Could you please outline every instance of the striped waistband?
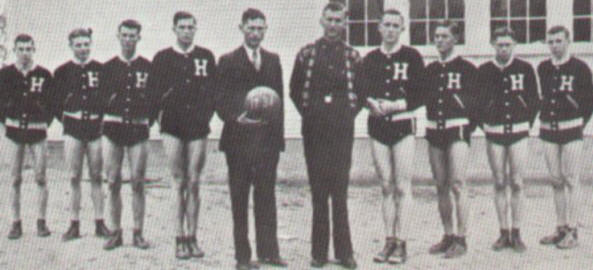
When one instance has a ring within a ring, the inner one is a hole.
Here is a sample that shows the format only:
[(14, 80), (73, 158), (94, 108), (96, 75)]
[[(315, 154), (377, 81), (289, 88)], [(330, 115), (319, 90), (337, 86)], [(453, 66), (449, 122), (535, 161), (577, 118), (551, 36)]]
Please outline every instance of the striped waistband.
[(32, 130), (47, 130), (48, 126), (49, 125), (45, 122), (36, 122), (22, 121), (18, 119), (8, 118), (7, 118), (5, 122), (5, 126), (19, 129)]
[(387, 116), (382, 117), (383, 120), (387, 122), (397, 122), (407, 120), (411, 120), (415, 118), (415, 113), (412, 111), (405, 111), (407, 112), (403, 112)]
[(469, 119), (465, 118), (451, 118), (453, 119), (432, 120), (427, 120), (426, 123), (426, 128), (431, 129), (440, 130), (461, 127), (469, 124)]
[(149, 121), (148, 118), (132, 118), (126, 119), (122, 116), (109, 114), (105, 114), (103, 118), (103, 122), (106, 123), (117, 123), (135, 125), (149, 125)]
[(566, 120), (546, 121), (541, 121), (541, 126), (540, 124), (541, 129), (548, 130), (556, 131), (560, 130), (564, 130), (581, 127), (585, 124), (584, 123), (582, 116), (578, 118)]
[(92, 113), (87, 111), (78, 111), (74, 112), (64, 111), (63, 114), (63, 116), (79, 120), (98, 120), (100, 117), (100, 115), (96, 113)]
[(484, 124), (484, 132), (492, 134), (512, 134), (519, 133), (528, 132), (530, 128), (529, 122), (522, 122), (518, 123), (502, 124), (492, 125), (488, 124)]

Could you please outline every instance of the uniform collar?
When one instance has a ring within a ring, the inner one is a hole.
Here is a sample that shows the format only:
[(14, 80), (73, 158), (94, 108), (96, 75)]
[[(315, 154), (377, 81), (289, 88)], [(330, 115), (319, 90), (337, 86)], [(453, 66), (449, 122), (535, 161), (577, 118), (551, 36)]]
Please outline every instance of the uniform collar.
[(86, 61), (82, 62), (78, 59), (76, 57), (73, 59), (73, 63), (80, 66), (85, 66), (93, 60), (89, 57)]
[(402, 44), (398, 42), (390, 51), (389, 50), (388, 52), (383, 43), (380, 47), (380, 50), (384, 55), (389, 56), (394, 54), (400, 51), (402, 47)]
[(442, 59), (440, 55), (440, 53), (438, 59), (439, 63), (444, 64), (451, 62), (456, 59), (456, 58), (460, 56), (457, 54), (455, 50), (449, 55), (449, 57), (445, 59)]
[(492, 63), (497, 67), (502, 70), (508, 67), (513, 63), (515, 59), (514, 56), (511, 56), (509, 60), (503, 65), (500, 64), (496, 59), (492, 59)]
[(247, 46), (246, 44), (242, 44), (244, 45), (242, 46), (246, 53), (250, 61), (253, 61), (253, 52), (255, 51), (256, 53), (260, 58), (261, 60), (261, 46), (258, 46), (255, 50)]
[(31, 65), (29, 69), (22, 69), (22, 67), (16, 63), (14, 65), (17, 70), (18, 71), (25, 76), (29, 73), (37, 68), (37, 65), (34, 63)]
[(195, 45), (193, 44), (188, 47), (187, 50), (185, 50), (178, 45), (180, 44), (175, 43), (172, 48), (173, 48), (173, 50), (181, 54), (187, 54), (191, 52), (194, 49)]
[(570, 60), (571, 57), (570, 54), (567, 53), (566, 55), (559, 60), (558, 60), (553, 57), (551, 57), (551, 61), (554, 66), (558, 66), (562, 65), (566, 63)]
[(321, 37), (319, 41), (322, 45), (330, 46), (331, 47), (335, 47), (343, 45), (344, 43), (341, 39), (333, 40), (331, 40), (325, 37)]
[(129, 60), (124, 57), (123, 54), (120, 53), (118, 56), (118, 57), (121, 61), (125, 63), (130, 64), (135, 61), (138, 57), (138, 54), (136, 53), (133, 55), (131, 59), (129, 59)]

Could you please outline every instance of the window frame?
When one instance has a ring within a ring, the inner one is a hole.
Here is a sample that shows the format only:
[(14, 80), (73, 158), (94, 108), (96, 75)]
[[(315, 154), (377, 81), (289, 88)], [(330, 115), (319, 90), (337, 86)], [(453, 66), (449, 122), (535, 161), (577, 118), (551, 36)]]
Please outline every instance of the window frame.
[(546, 0), (542, 0), (545, 5), (545, 14), (542, 16), (531, 16), (530, 12), (531, 8), (531, 2), (535, 0), (526, 0), (525, 11), (525, 16), (512, 16), (512, 9), (511, 0), (504, 0), (506, 5), (506, 13), (504, 16), (500, 16), (496, 17), (492, 16), (492, 4), (494, 0), (489, 0), (489, 15), (490, 13), (489, 22), (489, 26), (490, 38), (493, 30), (491, 26), (493, 22), (506, 22), (506, 25), (510, 27), (511, 23), (514, 21), (525, 22), (525, 42), (517, 42), (517, 44), (526, 45), (532, 44), (538, 42), (542, 42), (539, 40), (531, 40), (531, 30), (530, 28), (532, 21), (536, 21), (543, 20), (545, 25), (543, 42), (545, 42), (548, 26), (548, 4)]
[[(454, 22), (461, 22), (463, 25), (463, 33), (462, 33), (464, 42), (456, 45), (459, 46), (464, 46), (468, 43), (467, 38), (467, 10), (465, 0), (460, 0), (463, 4), (463, 16), (460, 18), (449, 18), (450, 11), (449, 8), (449, 0), (443, 0), (445, 9), (443, 18), (430, 18), (430, 0), (423, 0), (425, 5), (424, 9), (425, 13), (425, 18), (412, 18), (411, 3), (410, 5), (410, 9), (407, 17), (409, 21), (407, 29), (408, 29), (409, 44), (412, 46), (425, 46), (427, 47), (434, 46), (434, 44), (431, 40), (432, 33), (431, 32), (431, 23), (437, 22), (443, 20), (448, 20)], [(425, 37), (427, 42), (424, 44), (412, 44), (413, 37), (412, 39), (411, 25), (414, 23), (423, 23), (426, 25), (425, 30)], [(419, 1), (417, 0), (408, 0), (411, 1)]]
[[(381, 21), (378, 19), (370, 19), (369, 12), (369, 1), (376, 1), (374, 0), (358, 0), (363, 2), (363, 13), (364, 17), (361, 19), (350, 19), (350, 15), (348, 15), (346, 23), (346, 34), (345, 39), (346, 43), (352, 46), (357, 48), (366, 47), (374, 47), (380, 45), (380, 43), (376, 45), (371, 45), (369, 41), (369, 24), (377, 24)], [(350, 28), (352, 24), (364, 24), (364, 41), (362, 45), (352, 45), (350, 42), (351, 29)], [(350, 10), (350, 1), (357, 1), (355, 0), (345, 0), (347, 10)], [(385, 6), (381, 7), (381, 11), (383, 11), (384, 7)], [(385, 3), (383, 0), (383, 6)]]
[[(572, 25), (571, 23), (572, 30), (572, 34), (571, 41), (577, 44), (580, 44), (593, 43), (593, 0), (586, 0), (590, 2), (590, 9), (588, 14), (584, 14), (579, 15), (575, 14), (575, 2), (578, 0), (573, 0), (572, 3), (572, 10), (571, 14), (572, 18)], [(591, 26), (589, 30), (590, 39), (588, 40), (575, 40), (576, 36), (576, 32), (574, 28), (574, 23), (579, 19), (588, 19)]]

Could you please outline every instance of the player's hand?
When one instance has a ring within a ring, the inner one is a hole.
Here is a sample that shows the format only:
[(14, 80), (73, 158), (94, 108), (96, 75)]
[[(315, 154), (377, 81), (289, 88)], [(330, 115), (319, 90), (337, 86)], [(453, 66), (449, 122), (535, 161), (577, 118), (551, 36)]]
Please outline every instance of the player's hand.
[(267, 122), (260, 119), (252, 119), (247, 116), (247, 111), (244, 111), (237, 119), (237, 121), (239, 124), (252, 126), (262, 126), (266, 124), (267, 124)]
[(381, 107), (380, 102), (372, 98), (367, 98), (367, 103), (372, 117), (381, 117), (385, 115), (385, 113)]

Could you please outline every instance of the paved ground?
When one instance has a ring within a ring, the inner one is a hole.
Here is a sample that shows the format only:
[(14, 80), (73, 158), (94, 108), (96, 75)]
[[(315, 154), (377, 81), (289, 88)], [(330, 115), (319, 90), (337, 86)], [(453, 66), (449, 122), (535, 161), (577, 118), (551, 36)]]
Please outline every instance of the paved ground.
[[(173, 193), (168, 182), (162, 149), (158, 143), (153, 142), (148, 175), (153, 179), (165, 178), (150, 187), (147, 192), (146, 237), (154, 246), (146, 251), (135, 250), (131, 245), (131, 201), (129, 186), (124, 187), (124, 209), (125, 247), (108, 253), (101, 249), (104, 240), (94, 238), (89, 184), (83, 185), (82, 240), (62, 244), (60, 236), (68, 226), (69, 186), (65, 175), (60, 143), (51, 145), (49, 170), (50, 192), (48, 223), (54, 234), (45, 240), (35, 237), (35, 209), (26, 207), (35, 204), (35, 187), (30, 169), (26, 170), (23, 192), (24, 237), (17, 241), (8, 241), (5, 236), (10, 225), (8, 161), (5, 156), (0, 168), (0, 258), (0, 269), (232, 269), (234, 265), (230, 203), (226, 179), (226, 167), (223, 155), (215, 150), (215, 143), (212, 143), (201, 192), (203, 205), (200, 222), (199, 242), (208, 255), (203, 259), (180, 262), (173, 257), (172, 205)], [(534, 159), (529, 165), (525, 224), (523, 234), (529, 249), (525, 254), (518, 255), (510, 251), (494, 252), (489, 247), (498, 236), (498, 232), (486, 159), (481, 140), (474, 143), (472, 153), (476, 157), (470, 166), (471, 226), (469, 240), (470, 250), (467, 256), (452, 261), (426, 254), (427, 248), (441, 237), (441, 225), (438, 218), (434, 186), (430, 185), (430, 172), (425, 154), (426, 144), (421, 140), (418, 144), (418, 172), (414, 187), (414, 199), (413, 210), (408, 220), (409, 262), (401, 269), (590, 269), (593, 256), (593, 206), (590, 201), (584, 202), (583, 225), (580, 229), (581, 247), (570, 251), (560, 251), (537, 244), (539, 237), (553, 231), (555, 219), (550, 188), (545, 185), (545, 170), (538, 142), (532, 141)], [(310, 193), (304, 175), (304, 164), (301, 147), (298, 141), (290, 141), (287, 153), (283, 155), (279, 171), (280, 182), (277, 189), (279, 216), (279, 233), (281, 253), (289, 262), (289, 269), (309, 269), (310, 233), (311, 216)], [(372, 263), (372, 255), (382, 247), (382, 226), (380, 210), (381, 193), (375, 178), (366, 141), (358, 141), (355, 148), (353, 175), (349, 204), (355, 254), (361, 269), (390, 269), (394, 267)], [(591, 164), (583, 162), (583, 173), (587, 198), (591, 198)], [(586, 160), (592, 160), (591, 143), (586, 142)], [(341, 269), (332, 264), (325, 269)]]

